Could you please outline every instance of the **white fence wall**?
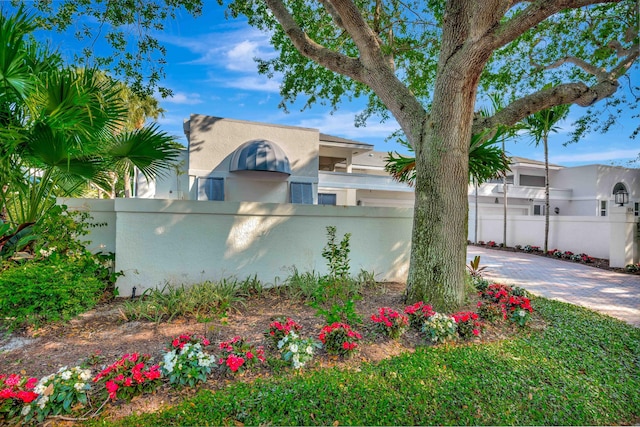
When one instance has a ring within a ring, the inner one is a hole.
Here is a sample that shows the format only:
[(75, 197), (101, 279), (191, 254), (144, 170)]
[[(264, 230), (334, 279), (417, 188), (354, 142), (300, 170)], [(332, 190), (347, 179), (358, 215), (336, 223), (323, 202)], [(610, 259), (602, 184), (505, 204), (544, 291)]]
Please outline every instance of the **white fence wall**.
[(109, 226), (94, 229), (90, 237), (93, 247), (116, 252), (116, 269), (125, 272), (118, 280), (117, 285), (121, 296), (129, 296), (134, 285), (138, 295), (148, 288), (161, 287), (166, 283), (189, 284), (232, 276), (242, 279), (255, 275), (266, 284), (287, 277), (294, 265), (301, 272), (314, 270), (325, 274), (326, 267), (322, 252), (326, 242), (326, 226), (337, 226), (337, 241), (341, 239), (344, 233), (350, 233), (352, 274), (362, 269), (375, 272), (378, 280), (404, 281), (408, 272), (412, 218), (412, 209), (394, 208), (346, 207), (238, 202), (220, 202), (142, 199), (117, 199), (108, 203), (98, 200), (76, 199), (63, 201), (72, 208), (89, 209), (97, 222), (110, 218)]
[[(566, 216), (550, 216), (549, 249), (556, 249), (578, 253), (586, 253), (590, 256), (609, 259), (610, 241), (610, 219), (606, 217)], [(521, 216), (508, 216), (507, 229), (507, 246), (524, 245), (544, 246), (545, 216)], [(478, 241), (494, 241), (499, 244), (503, 239), (503, 215), (498, 215), (479, 216), (478, 227)], [(473, 218), (470, 218), (469, 227), (469, 239), (473, 241), (474, 235), (474, 225)]]

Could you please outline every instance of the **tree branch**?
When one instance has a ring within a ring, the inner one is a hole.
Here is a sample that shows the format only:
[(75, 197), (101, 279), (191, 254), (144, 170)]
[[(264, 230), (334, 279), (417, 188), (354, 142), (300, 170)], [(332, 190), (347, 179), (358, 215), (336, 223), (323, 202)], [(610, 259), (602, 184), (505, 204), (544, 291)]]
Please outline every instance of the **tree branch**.
[(590, 87), (583, 83), (568, 83), (534, 93), (514, 101), (506, 107), (490, 117), (476, 117), (473, 127), (473, 132), (477, 133), (483, 129), (494, 128), (499, 125), (512, 126), (526, 117), (539, 111), (563, 104), (575, 104), (586, 107), (615, 93), (620, 85), (616, 79), (606, 79)]
[(265, 0), (267, 5), (286, 33), (298, 51), (304, 56), (316, 62), (322, 66), (337, 73), (347, 76), (357, 81), (363, 82), (364, 68), (359, 59), (352, 58), (329, 49), (319, 44), (310, 38), (306, 34), (295, 21), (281, 0)]
[(513, 41), (523, 33), (556, 13), (566, 9), (576, 9), (595, 4), (610, 3), (618, 3), (624, 0), (545, 0), (531, 3), (524, 11), (496, 28), (491, 46), (492, 51)]
[(360, 53), (362, 62), (366, 66), (377, 66), (381, 61), (387, 64), (392, 71), (395, 68), (392, 60), (389, 56), (384, 55), (381, 48), (382, 42), (378, 35), (368, 24), (365, 20), (361, 12), (353, 2), (352, 0), (322, 0), (322, 3), (330, 5), (328, 9), (334, 18), (336, 13), (340, 18), (340, 21), (344, 28), (351, 36)]

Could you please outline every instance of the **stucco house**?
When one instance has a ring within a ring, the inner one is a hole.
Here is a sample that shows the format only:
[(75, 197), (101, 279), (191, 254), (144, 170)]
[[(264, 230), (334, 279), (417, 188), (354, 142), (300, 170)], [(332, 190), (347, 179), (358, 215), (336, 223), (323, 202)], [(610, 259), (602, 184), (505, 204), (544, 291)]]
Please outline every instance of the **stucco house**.
[(189, 145), (183, 152), (179, 167), (171, 175), (149, 182), (140, 175), (136, 180), (136, 197), (145, 198), (224, 201), (242, 201), (331, 205), (397, 206), (410, 206), (414, 203), (412, 187), (394, 181), (384, 170), (384, 153), (374, 152), (372, 145), (324, 134), (315, 129), (233, 120), (194, 114), (183, 124)]
[[(315, 129), (251, 122), (194, 114), (183, 123), (189, 146), (182, 152), (182, 160), (174, 174), (149, 183), (141, 176), (137, 180), (136, 196), (142, 198), (224, 201), (244, 201), (352, 206), (410, 207), (415, 203), (411, 186), (395, 182), (384, 169), (386, 152), (375, 152), (372, 145), (324, 134)], [(608, 216), (615, 203), (615, 193), (621, 191), (627, 194), (625, 206), (638, 216), (640, 201), (640, 170), (613, 166), (595, 165), (568, 167), (550, 164), (550, 214), (554, 216)], [(544, 216), (544, 162), (513, 156), (506, 187), (508, 216)], [(469, 185), (469, 200), (471, 207), (478, 201), (479, 215), (502, 215), (506, 188), (501, 178), (481, 185), (477, 190)]]

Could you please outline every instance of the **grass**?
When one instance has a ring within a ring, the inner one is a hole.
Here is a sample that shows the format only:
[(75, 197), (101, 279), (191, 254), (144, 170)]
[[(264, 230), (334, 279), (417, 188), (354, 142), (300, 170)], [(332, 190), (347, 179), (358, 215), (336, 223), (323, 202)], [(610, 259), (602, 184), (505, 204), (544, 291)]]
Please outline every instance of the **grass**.
[(229, 279), (225, 278), (217, 282), (207, 281), (188, 286), (182, 285), (178, 286), (167, 284), (161, 289), (149, 289), (138, 299), (126, 301), (122, 308), (122, 316), (128, 320), (141, 320), (158, 322), (171, 320), (176, 317), (192, 317), (198, 319), (207, 319), (222, 315), (233, 308), (243, 304), (246, 297), (253, 293), (262, 293), (262, 283), (253, 276), (241, 281), (234, 278)]
[(428, 347), (375, 364), (364, 364), (359, 371), (346, 371), (335, 368), (258, 380), (251, 383), (237, 382), (220, 391), (201, 390), (178, 405), (157, 413), (131, 416), (120, 420), (107, 419), (93, 420), (90, 425), (148, 426), (155, 425), (328, 425), (336, 423), (347, 425), (596, 425), (631, 424), (640, 422), (640, 329), (573, 305), (537, 298), (534, 305), (548, 324), (543, 331), (526, 330), (517, 338), (486, 344)]

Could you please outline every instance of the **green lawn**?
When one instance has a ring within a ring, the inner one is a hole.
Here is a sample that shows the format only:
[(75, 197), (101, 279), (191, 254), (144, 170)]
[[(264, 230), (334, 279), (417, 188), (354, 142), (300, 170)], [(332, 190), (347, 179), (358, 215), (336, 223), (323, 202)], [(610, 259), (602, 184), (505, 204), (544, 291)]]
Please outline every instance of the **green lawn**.
[(166, 411), (125, 418), (116, 423), (107, 418), (93, 421), (90, 425), (233, 425), (238, 422), (249, 425), (331, 425), (335, 422), (345, 425), (602, 425), (640, 423), (640, 329), (575, 306), (539, 298), (534, 306), (547, 322), (546, 330), (525, 332), (518, 338), (490, 344), (462, 346), (442, 346), (426, 348), (375, 364), (364, 364), (359, 372), (331, 369), (256, 381), (250, 384), (236, 382), (220, 392), (204, 391), (194, 392), (193, 397)]

